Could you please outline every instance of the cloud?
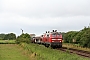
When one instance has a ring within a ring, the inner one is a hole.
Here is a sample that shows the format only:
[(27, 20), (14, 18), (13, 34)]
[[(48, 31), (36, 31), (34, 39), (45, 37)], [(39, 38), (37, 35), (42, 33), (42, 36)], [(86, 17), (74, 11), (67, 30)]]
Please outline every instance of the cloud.
[(9, 12), (13, 12), (19, 14), (23, 16), (34, 17), (34, 18), (37, 17), (41, 17), (39, 18), (44, 17), (44, 18), (47, 17), (53, 17), (62, 16), (66, 16), (70, 15), (68, 16), (76, 15), (74, 16), (79, 15), (90, 15), (89, 9), (90, 10), (89, 6), (90, 4), (89, 5), (90, 1), (88, 0), (78, 0), (80, 1), (76, 0), (73, 1), (71, 0), (66, 1), (68, 0), (42, 0), (44, 1), (40, 0), (8, 0), (10, 1), (6, 0), (3, 0), (3, 5), (2, 5), (4, 10)]
[(32, 33), (36, 32), (36, 34), (38, 34), (47, 30), (58, 29), (60, 31), (78, 30), (82, 29), (84, 26), (88, 26), (88, 25), (90, 22), (90, 10), (89, 5), (90, 7), (90, 1), (88, 0), (0, 0), (0, 26), (1, 32), (16, 32), (18, 35), (20, 32), (20, 28), (24, 29), (24, 31), (30, 33), (30, 32)]

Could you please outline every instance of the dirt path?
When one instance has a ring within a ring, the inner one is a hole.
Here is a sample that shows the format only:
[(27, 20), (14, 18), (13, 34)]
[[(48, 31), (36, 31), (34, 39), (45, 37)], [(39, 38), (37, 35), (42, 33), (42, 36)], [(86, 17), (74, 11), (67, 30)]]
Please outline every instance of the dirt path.
[(30, 58), (23, 54), (23, 51), (18, 45), (14, 44), (0, 44), (0, 60), (30, 60)]

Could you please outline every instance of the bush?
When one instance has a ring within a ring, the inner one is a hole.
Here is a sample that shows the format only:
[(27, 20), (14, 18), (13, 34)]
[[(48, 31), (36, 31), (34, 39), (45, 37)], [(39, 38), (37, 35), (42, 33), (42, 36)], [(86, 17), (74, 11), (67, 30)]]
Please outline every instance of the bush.
[(25, 35), (24, 33), (22, 34), (21, 35), (17, 37), (16, 42), (18, 44), (22, 42), (29, 43), (30, 43), (31, 39), (30, 35), (26, 33)]

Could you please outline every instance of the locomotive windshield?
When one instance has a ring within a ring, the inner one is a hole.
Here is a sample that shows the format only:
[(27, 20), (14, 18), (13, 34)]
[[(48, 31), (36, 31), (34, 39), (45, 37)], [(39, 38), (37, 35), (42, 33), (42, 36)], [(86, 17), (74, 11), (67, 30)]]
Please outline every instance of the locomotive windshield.
[(55, 36), (60, 37), (61, 34), (59, 33), (52, 33), (52, 37), (57, 37)]

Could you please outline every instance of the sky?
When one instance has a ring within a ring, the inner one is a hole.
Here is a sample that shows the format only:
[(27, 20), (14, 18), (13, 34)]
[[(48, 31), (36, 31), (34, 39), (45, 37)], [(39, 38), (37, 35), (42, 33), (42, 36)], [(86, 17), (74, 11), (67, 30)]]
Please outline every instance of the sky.
[(84, 28), (84, 26), (89, 26), (90, 20), (90, 0), (0, 0), (0, 33), (15, 33), (16, 35), (20, 35), (21, 33), (21, 29), (23, 29), (24, 33), (28, 33), (31, 34), (33, 33), (37, 35), (41, 35), (42, 34), (46, 31), (53, 31), (51, 30), (55, 29), (60, 32), (77, 31), (78, 31)]

